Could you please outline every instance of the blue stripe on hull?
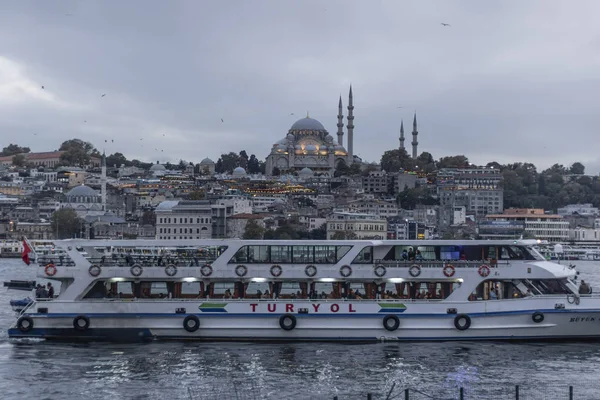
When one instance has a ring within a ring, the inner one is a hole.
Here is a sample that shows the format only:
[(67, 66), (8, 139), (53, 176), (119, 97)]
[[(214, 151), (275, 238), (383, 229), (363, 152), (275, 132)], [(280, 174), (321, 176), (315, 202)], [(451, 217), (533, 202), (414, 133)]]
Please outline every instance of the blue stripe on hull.
[[(183, 314), (171, 313), (118, 313), (47, 313), (49, 314), (28, 313), (24, 314), (40, 318), (63, 318), (68, 317), (73, 318), (79, 315), (85, 315), (89, 317), (104, 318), (154, 318), (158, 317), (163, 318), (168, 317), (181, 318), (187, 315), (196, 315), (199, 317), (209, 317), (213, 316), (220, 317), (267, 317), (280, 316), (286, 314), (285, 312), (261, 313), (254, 313), (204, 312)], [(529, 315), (535, 312), (568, 314), (569, 313), (600, 313), (600, 309), (591, 309), (587, 310), (573, 309), (534, 309), (530, 310), (495, 312), (473, 313), (466, 313), (472, 317), (483, 317), (524, 314)], [(387, 310), (376, 313), (363, 314), (353, 313), (316, 313), (300, 314), (290, 313), (299, 318), (317, 317), (332, 318), (366, 318), (381, 317), (381, 313), (396, 314), (400, 312), (391, 310)], [(402, 312), (401, 318), (455, 318), (456, 314), (439, 313), (437, 314), (414, 314)]]

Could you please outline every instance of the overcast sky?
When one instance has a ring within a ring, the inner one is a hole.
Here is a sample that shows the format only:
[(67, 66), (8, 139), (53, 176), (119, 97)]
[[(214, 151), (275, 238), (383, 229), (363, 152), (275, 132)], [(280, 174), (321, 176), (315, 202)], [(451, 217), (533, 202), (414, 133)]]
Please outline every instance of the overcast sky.
[(477, 1), (324, 0), (154, 1), (13, 1), (3, 0), (0, 15), (0, 146), (15, 143), (31, 147), (33, 151), (56, 150), (62, 141), (76, 137), (92, 142), (98, 148), (147, 161), (176, 162), (181, 159), (197, 162), (207, 156), (215, 160), (224, 152), (246, 150), (264, 160), (274, 143), (284, 137), (292, 123), (308, 111), (335, 136), (338, 97), (341, 93), (346, 108), (349, 83), (353, 85), (355, 105), (355, 153), (367, 161), (379, 161), (383, 151), (397, 147), (401, 117), (408, 126), (416, 109), (419, 123), (419, 151), (430, 151), (435, 158), (464, 153), (473, 163), (527, 161), (543, 169), (556, 162), (568, 165), (579, 160), (591, 174), (600, 172), (600, 112), (600, 43), (600, 1)]

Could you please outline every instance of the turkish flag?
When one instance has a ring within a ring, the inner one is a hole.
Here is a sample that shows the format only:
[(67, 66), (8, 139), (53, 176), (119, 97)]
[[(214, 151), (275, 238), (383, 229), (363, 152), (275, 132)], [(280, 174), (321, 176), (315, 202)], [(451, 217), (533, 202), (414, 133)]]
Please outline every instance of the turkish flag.
[(27, 264), (28, 265), (30, 265), (30, 261), (29, 254), (31, 251), (30, 247), (29, 246), (25, 240), (23, 240), (23, 250), (21, 255), (23, 262)]

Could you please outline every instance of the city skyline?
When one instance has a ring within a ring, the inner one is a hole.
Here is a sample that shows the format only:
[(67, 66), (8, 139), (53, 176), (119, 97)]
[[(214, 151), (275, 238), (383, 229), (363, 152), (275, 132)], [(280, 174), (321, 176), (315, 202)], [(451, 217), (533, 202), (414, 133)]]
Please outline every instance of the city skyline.
[(352, 84), (355, 102), (354, 153), (364, 160), (378, 162), (384, 151), (398, 147), (401, 118), (408, 127), (416, 110), (419, 123), (419, 152), (429, 151), (435, 158), (464, 153), (474, 164), (518, 162), (531, 162), (542, 169), (556, 162), (567, 165), (580, 160), (588, 173), (600, 173), (600, 161), (593, 145), (600, 118), (594, 110), (597, 95), (600, 31), (593, 20), (600, 7), (596, 2), (578, 2), (576, 6), (558, 2), (505, 2), (494, 4), (459, 1), (450, 3), (394, 2), (365, 3), (333, 1), (296, 4), (275, 2), (210, 4), (183, 1), (171, 3), (133, 1), (117, 5), (59, 1), (49, 4), (33, 2), (8, 3), (0, 18), (0, 43), (5, 51), (0, 56), (0, 128), (4, 145), (15, 143), (39, 151), (55, 150), (63, 141), (76, 137), (91, 142), (100, 150), (150, 162), (201, 161), (205, 156), (217, 160), (220, 154), (244, 149), (263, 161), (273, 146), (307, 110), (333, 135), (336, 131), (338, 97)]

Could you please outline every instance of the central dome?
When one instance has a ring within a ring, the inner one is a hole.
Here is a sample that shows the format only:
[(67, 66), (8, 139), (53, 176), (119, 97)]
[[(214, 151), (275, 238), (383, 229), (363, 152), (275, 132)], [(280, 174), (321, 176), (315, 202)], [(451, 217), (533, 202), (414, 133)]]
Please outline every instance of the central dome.
[(290, 130), (294, 131), (295, 130), (313, 130), (324, 131), (326, 130), (322, 124), (317, 120), (309, 117), (305, 117), (295, 122), (292, 126)]

